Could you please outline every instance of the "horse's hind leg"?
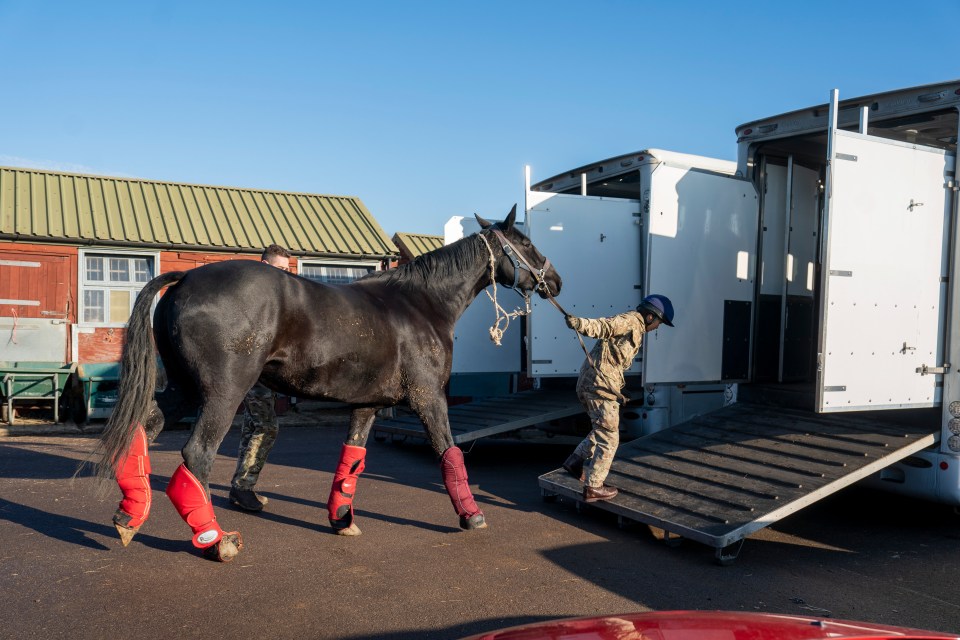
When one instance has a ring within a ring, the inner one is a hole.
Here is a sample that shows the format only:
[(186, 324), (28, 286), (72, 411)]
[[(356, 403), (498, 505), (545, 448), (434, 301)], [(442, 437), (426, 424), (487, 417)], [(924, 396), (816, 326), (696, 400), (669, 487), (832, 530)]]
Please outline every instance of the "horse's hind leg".
[(148, 447), (165, 425), (175, 423), (190, 409), (182, 395), (169, 389), (159, 393), (151, 403), (145, 425), (136, 425), (134, 437), (126, 456), (118, 465), (116, 479), (124, 496), (113, 517), (113, 521), (123, 545), (127, 546), (148, 518), (152, 502), (152, 494), (149, 475), (151, 470)]
[(340, 535), (360, 535), (361, 531), (354, 522), (353, 501), (358, 477), (364, 468), (366, 451), (365, 445), (376, 414), (376, 408), (359, 408), (352, 411), (350, 431), (341, 451), (341, 456), (334, 476), (330, 494), (327, 503), (329, 521), (335, 532)]
[(113, 517), (113, 521), (121, 540), (122, 546), (127, 546), (149, 516), (152, 500), (152, 494), (149, 477), (151, 471), (148, 450), (148, 439), (143, 425), (137, 423), (133, 439), (125, 457), (119, 461), (116, 470), (116, 480), (123, 494), (123, 497)]
[(209, 493), (208, 481), (216, 452), (231, 424), (238, 400), (233, 404), (221, 400), (204, 404), (192, 434), (182, 451), (184, 462), (173, 472), (166, 493), (180, 515), (193, 531), (192, 543), (204, 552), (205, 557), (225, 562), (232, 560), (242, 548), (242, 540), (239, 532), (224, 532), (217, 523)]

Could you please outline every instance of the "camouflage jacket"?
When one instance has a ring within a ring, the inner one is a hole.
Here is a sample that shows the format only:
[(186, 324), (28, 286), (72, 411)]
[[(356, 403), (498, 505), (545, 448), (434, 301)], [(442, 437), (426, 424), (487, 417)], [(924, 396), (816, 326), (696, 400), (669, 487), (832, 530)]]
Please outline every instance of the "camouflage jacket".
[(595, 319), (573, 318), (574, 329), (585, 336), (599, 339), (591, 351), (592, 367), (589, 360), (585, 360), (580, 370), (577, 386), (578, 396), (582, 398), (595, 398), (605, 400), (627, 400), (620, 392), (625, 385), (624, 371), (630, 368), (639, 351), (645, 331), (645, 324), (641, 315), (633, 310), (613, 317)]

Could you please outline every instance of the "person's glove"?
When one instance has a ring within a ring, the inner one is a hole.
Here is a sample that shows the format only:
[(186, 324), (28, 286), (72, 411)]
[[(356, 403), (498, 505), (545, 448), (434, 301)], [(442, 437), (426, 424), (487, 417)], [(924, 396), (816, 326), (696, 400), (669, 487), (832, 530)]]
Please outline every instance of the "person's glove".
[(581, 319), (577, 317), (570, 315), (566, 315), (565, 319), (567, 326), (572, 329), (579, 332), (581, 325)]

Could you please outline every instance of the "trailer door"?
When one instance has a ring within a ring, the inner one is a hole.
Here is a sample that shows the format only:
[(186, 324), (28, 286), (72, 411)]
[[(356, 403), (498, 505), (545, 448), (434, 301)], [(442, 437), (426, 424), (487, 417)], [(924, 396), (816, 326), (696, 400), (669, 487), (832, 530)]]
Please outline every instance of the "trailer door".
[(946, 184), (952, 174), (954, 158), (943, 151), (833, 128), (832, 133), (824, 224), (817, 386), (817, 411), (826, 412), (934, 406), (938, 401), (942, 376), (927, 372), (943, 364), (943, 345), (949, 203)]
[(758, 197), (752, 183), (729, 175), (677, 166), (663, 162), (652, 171), (649, 201), (644, 210), (646, 272), (644, 294), (663, 294), (672, 300), (676, 315), (674, 328), (663, 327), (644, 338), (644, 384), (728, 382), (746, 380), (749, 376), (751, 326), (753, 311), (758, 215)]
[[(528, 194), (526, 221), (530, 239), (553, 264), (562, 278), (563, 286), (557, 301), (573, 316), (594, 318), (615, 315), (635, 308), (640, 300), (641, 246), (640, 201), (627, 199), (538, 193)], [(550, 302), (533, 295), (532, 313), (528, 321), (528, 371), (530, 376), (576, 376), (585, 357), (575, 333), (566, 326), (563, 316)], [(639, 373), (639, 367), (636, 362), (627, 373)], [(587, 349), (591, 348), (595, 341), (584, 337)], [(530, 202), (531, 197), (536, 198), (536, 205)]]

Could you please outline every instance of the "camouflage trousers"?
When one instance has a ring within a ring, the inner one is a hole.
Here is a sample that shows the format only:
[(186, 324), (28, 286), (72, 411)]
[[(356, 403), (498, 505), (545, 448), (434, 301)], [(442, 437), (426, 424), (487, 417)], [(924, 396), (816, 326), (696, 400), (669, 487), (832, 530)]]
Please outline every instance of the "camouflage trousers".
[(244, 408), (236, 472), (231, 483), (234, 488), (251, 491), (256, 484), (267, 457), (275, 442), (278, 432), (278, 426), (275, 408), (275, 393), (258, 382), (246, 395), (243, 401)]
[(593, 398), (580, 398), (593, 427), (589, 434), (576, 448), (575, 453), (585, 460), (583, 481), (585, 485), (596, 488), (602, 486), (609, 472), (619, 444), (619, 402), (612, 400)]

